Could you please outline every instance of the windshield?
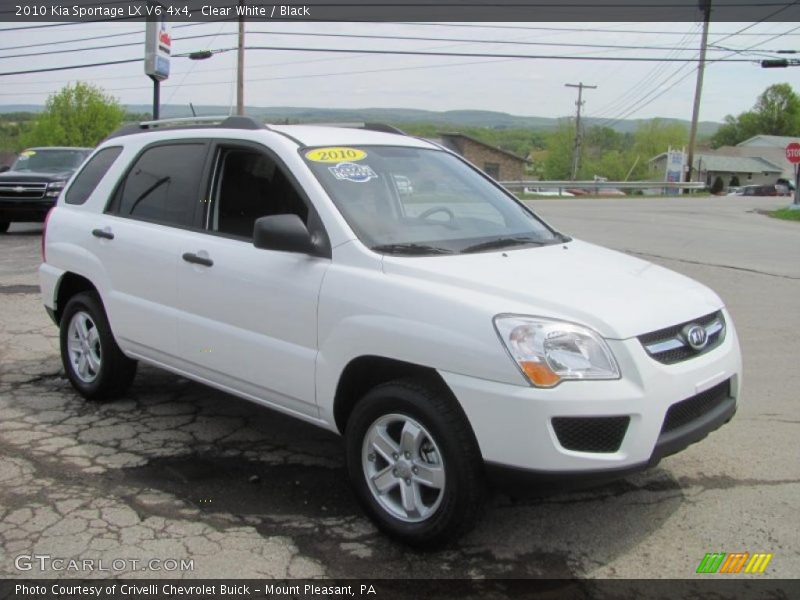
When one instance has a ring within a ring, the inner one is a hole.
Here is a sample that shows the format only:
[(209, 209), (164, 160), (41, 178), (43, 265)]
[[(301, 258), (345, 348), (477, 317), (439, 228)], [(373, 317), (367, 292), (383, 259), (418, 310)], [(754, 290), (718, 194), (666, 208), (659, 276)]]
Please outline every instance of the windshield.
[(361, 241), (377, 252), (401, 254), (437, 254), (473, 252), (517, 246), (545, 245), (563, 241), (563, 237), (549, 229), (528, 210), (458, 158), (440, 150), (387, 146), (365, 146), (307, 149), (302, 150), (303, 157)]
[(47, 149), (38, 149), (34, 150), (25, 150), (19, 155), (12, 167), (13, 171), (29, 171), (33, 172), (74, 170), (83, 162), (84, 158), (88, 155), (89, 151), (85, 150)]

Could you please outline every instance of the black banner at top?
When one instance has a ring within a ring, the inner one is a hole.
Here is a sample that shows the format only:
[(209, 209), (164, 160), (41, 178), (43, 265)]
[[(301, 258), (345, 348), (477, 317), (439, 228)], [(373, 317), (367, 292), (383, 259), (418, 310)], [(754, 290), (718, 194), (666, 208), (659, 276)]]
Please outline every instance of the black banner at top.
[(706, 7), (710, 3), (711, 20), (718, 22), (800, 22), (800, 3), (793, 0), (501, 0), (497, 2), (473, 0), (284, 0), (278, 3), (269, 3), (258, 0), (119, 0), (0, 0), (0, 22), (100, 22), (160, 20), (186, 22), (221, 21), (243, 19), (256, 22), (277, 21), (385, 22), (394, 21), (423, 22), (694, 22), (703, 20)]

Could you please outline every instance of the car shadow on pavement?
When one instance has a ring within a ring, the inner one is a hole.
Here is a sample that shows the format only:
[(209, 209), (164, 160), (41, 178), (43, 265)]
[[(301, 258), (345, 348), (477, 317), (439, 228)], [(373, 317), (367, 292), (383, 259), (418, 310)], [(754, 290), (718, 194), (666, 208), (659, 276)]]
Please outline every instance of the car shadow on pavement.
[[(19, 400), (13, 405), (36, 430), (77, 441), (66, 456), (44, 457), (61, 465), (58, 471), (73, 479), (78, 469), (83, 483), (122, 497), (143, 518), (149, 514), (184, 520), (186, 507), (196, 511), (194, 518), (212, 526), (250, 526), (266, 537), (281, 536), (291, 539), (303, 555), (320, 562), (331, 577), (433, 578), (448, 577), (537, 577), (568, 578), (579, 576), (628, 552), (642, 540), (654, 534), (685, 500), (680, 484), (666, 470), (656, 469), (596, 488), (548, 493), (517, 499), (497, 493), (490, 496), (485, 514), (474, 531), (436, 552), (421, 552), (404, 546), (379, 533), (364, 516), (347, 482), (341, 439), (335, 434), (160, 370), (143, 367), (126, 397), (110, 403), (87, 403), (77, 397), (61, 374), (44, 376), (22, 384), (31, 400)], [(156, 507), (140, 500), (155, 491), (177, 499), (177, 506)], [(36, 395), (46, 400), (38, 405)]]

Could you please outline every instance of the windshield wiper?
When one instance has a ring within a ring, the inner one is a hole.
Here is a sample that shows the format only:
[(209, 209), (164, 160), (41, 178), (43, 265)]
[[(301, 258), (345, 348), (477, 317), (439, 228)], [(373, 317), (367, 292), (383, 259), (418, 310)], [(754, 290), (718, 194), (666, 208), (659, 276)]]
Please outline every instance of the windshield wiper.
[(424, 244), (410, 243), (397, 243), (395, 244), (387, 244), (372, 246), (371, 249), (375, 251), (393, 254), (425, 255), (440, 254), (451, 254), (454, 252), (448, 249)]
[(519, 245), (526, 245), (530, 244), (542, 246), (546, 244), (543, 241), (528, 237), (515, 236), (517, 237), (506, 237), (475, 244), (467, 247), (460, 251), (463, 253), (467, 253), (493, 249), (497, 249), (507, 247)]

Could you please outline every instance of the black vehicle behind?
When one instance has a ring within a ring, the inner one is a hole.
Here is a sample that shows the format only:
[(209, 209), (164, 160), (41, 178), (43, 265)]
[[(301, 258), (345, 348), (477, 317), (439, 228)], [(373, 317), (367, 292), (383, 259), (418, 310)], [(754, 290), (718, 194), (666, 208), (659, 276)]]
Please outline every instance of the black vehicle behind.
[(42, 222), (68, 180), (91, 152), (92, 148), (62, 147), (43, 147), (28, 149), (22, 152), (10, 168), (0, 173), (0, 233), (6, 232), (12, 222)]

